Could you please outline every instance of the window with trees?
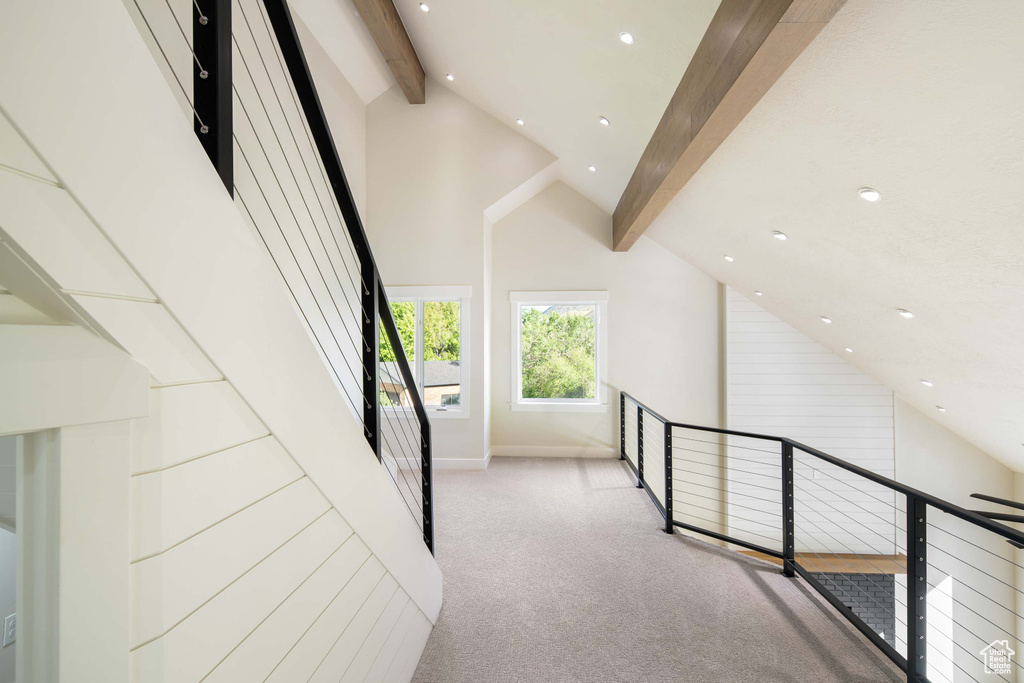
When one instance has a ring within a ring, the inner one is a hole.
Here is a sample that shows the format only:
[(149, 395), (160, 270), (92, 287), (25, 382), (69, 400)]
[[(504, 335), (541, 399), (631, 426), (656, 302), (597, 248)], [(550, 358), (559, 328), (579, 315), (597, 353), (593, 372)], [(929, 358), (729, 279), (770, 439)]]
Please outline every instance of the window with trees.
[[(396, 287), (387, 289), (391, 308), (405, 352), (426, 408), (437, 413), (457, 417), (468, 417), (468, 339), (469, 287)], [(381, 359), (384, 366), (393, 354), (382, 339)], [(389, 405), (407, 405), (409, 401), (396, 400), (389, 395)]]
[(512, 410), (606, 410), (604, 391), (604, 354), (607, 292), (512, 292)]

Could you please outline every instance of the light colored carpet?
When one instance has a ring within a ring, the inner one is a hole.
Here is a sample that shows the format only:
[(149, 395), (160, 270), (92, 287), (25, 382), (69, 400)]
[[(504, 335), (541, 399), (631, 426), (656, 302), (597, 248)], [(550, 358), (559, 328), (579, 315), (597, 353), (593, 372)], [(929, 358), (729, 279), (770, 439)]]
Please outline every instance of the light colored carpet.
[(904, 680), (887, 661), (802, 581), (784, 578), (775, 567), (682, 535), (668, 536), (660, 530), (662, 519), (621, 460), (598, 460), (494, 458), (488, 471), (435, 473), (436, 554), (444, 575), (444, 605), (413, 680), (419, 683), (566, 682), (690, 683), (765, 682), (867, 683)]

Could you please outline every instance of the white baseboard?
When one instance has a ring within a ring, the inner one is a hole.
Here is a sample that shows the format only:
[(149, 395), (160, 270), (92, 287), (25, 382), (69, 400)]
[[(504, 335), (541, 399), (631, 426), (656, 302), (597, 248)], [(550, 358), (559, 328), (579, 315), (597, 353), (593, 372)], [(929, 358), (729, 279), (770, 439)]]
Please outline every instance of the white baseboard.
[(489, 451), (484, 459), (472, 458), (436, 458), (432, 459), (432, 465), (435, 470), (486, 470), (490, 461), (491, 456), (491, 452)]
[(571, 458), (619, 458), (618, 450), (608, 447), (578, 446), (493, 446), (489, 455), (509, 457), (548, 457)]

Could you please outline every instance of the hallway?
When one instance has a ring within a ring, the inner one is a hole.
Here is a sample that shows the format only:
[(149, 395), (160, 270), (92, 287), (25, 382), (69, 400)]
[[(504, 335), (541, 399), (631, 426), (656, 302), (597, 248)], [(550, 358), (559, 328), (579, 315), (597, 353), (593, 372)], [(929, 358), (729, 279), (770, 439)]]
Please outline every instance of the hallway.
[(444, 573), (444, 604), (413, 681), (418, 683), (579, 682), (661, 683), (800, 682), (868, 683), (903, 680), (894, 668), (803, 582), (782, 577), (777, 568), (683, 536), (667, 537), (661, 530), (662, 519), (621, 460), (587, 460), (494, 458), (487, 471), (442, 471), (435, 474), (438, 561)]

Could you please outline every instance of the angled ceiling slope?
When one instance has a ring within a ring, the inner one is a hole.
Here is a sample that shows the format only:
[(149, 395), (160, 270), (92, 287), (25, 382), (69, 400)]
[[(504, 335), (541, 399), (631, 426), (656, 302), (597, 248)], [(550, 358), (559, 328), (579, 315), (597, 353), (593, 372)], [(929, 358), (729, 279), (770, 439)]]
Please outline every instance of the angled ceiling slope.
[[(719, 5), (719, 0), (647, 0), (638, 3), (615, 0), (519, 0), (512, 2), (469, 0), (435, 0), (428, 2), (430, 12), (420, 11), (419, 0), (394, 0), (426, 70), (443, 85), (552, 152), (561, 162), (561, 179), (610, 214)], [(619, 37), (624, 30), (633, 35), (634, 43), (628, 46)], [(604, 116), (610, 125), (599, 123)]]
[[(647, 234), (714, 277), (749, 296), (760, 289), (759, 304), (893, 388), (911, 404), (1017, 471), (1024, 471), (1024, 169), (1024, 135), (1019, 122), (1024, 103), (1024, 5), (1016, 0), (966, 3), (950, 0), (859, 0), (846, 5), (674, 199)], [(876, 203), (861, 200), (857, 190), (865, 185), (881, 191)], [(911, 320), (896, 314), (901, 307), (915, 314)], [(787, 234), (786, 241), (771, 238), (774, 229)]]

